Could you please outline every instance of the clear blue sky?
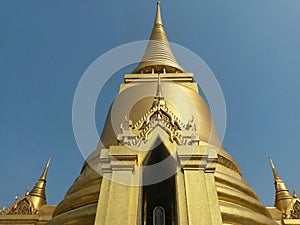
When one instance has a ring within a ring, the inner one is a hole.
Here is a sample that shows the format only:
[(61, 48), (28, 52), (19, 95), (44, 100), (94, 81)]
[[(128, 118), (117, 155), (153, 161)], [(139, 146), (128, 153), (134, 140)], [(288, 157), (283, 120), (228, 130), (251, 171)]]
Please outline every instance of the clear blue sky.
[[(77, 84), (86, 68), (98, 57), (112, 48), (124, 43), (147, 39), (151, 32), (155, 11), (155, 1), (124, 1), (109, 0), (69, 1), (54, 0), (50, 1), (21, 1), (1, 0), (0, 5), (0, 147), (1, 152), (0, 171), (1, 176), (0, 197), (0, 207), (11, 205), (16, 194), (23, 195), (28, 184), (32, 187), (40, 175), (49, 155), (53, 158), (48, 176), (47, 195), (49, 204), (58, 204), (81, 170), (83, 159), (76, 145), (72, 129), (72, 101)], [(224, 92), (228, 114), (227, 130), (224, 142), (225, 149), (238, 161), (244, 176), (250, 185), (257, 193), (264, 204), (272, 205), (274, 201), (274, 186), (268, 156), (272, 157), (280, 175), (286, 182), (288, 187), (296, 186), (296, 190), (300, 196), (299, 162), (300, 118), (299, 92), (300, 86), (300, 0), (240, 0), (180, 1), (162, 0), (163, 21), (169, 40), (189, 48), (205, 60), (216, 76)], [(121, 74), (107, 88), (110, 97), (99, 101), (101, 105), (96, 116), (97, 124), (101, 129), (109, 103), (117, 93), (117, 88), (122, 78)]]

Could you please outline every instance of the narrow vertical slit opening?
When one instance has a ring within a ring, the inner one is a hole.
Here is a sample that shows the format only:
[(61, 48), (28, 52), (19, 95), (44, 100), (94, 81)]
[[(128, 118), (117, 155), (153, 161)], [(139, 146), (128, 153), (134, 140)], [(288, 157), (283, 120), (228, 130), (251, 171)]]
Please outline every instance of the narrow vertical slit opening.
[[(148, 185), (143, 185), (143, 205), (142, 203), (143, 209), (142, 208), (143, 217), (143, 225), (177, 225), (176, 201), (175, 180), (175, 175), (174, 175), (160, 182)], [(169, 157), (168, 151), (165, 148), (163, 144), (161, 144), (151, 151), (145, 161), (144, 166), (154, 165)], [(155, 172), (147, 170), (143, 170), (143, 184), (146, 183), (144, 179), (149, 179), (150, 176), (156, 176)], [(173, 163), (170, 163), (165, 170), (176, 169)]]

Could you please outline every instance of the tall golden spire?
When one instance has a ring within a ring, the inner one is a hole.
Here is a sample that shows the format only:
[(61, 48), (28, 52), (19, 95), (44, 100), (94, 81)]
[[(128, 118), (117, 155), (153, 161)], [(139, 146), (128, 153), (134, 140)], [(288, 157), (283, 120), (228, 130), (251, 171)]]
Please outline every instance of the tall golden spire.
[(46, 187), (46, 180), (47, 174), (51, 159), (51, 157), (49, 157), (48, 161), (41, 176), (36, 183), (34, 187), (29, 194), (30, 197), (35, 209), (39, 209), (42, 206), (46, 204), (46, 195), (45, 191)]
[(161, 15), (160, 6), (160, 2), (157, 2), (157, 7), (155, 20), (153, 28), (147, 48), (141, 62), (133, 72), (134, 73), (149, 73), (156, 72), (154, 73), (164, 72), (171, 73), (180, 72), (184, 72), (183, 68), (179, 65), (174, 56), (170, 47), (163, 25)]
[(279, 177), (272, 160), (273, 159), (269, 158), (270, 162), (274, 177), (275, 191), (276, 191), (275, 196), (275, 207), (281, 211), (282, 213), (286, 213), (287, 208), (289, 205), (292, 199), (292, 197), (287, 188), (286, 187), (285, 183)]

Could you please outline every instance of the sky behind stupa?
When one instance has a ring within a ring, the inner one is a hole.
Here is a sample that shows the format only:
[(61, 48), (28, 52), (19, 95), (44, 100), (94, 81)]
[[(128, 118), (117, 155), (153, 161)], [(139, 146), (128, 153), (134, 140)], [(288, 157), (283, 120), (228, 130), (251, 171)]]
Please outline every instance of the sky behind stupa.
[[(92, 62), (107, 51), (121, 44), (148, 39), (152, 29), (156, 5), (154, 1), (107, 1), (101, 0), (75, 1), (21, 1), (1, 0), (0, 5), (0, 144), (1, 155), (0, 168), (1, 173), (0, 200), (0, 207), (12, 205), (16, 193), (20, 196), (24, 194), (28, 185), (31, 189), (41, 173), (50, 155), (52, 159), (48, 175), (47, 192), (48, 204), (57, 204), (62, 198), (79, 174), (83, 163), (83, 159), (77, 147), (72, 131), (72, 103), (77, 84), (84, 72)], [(223, 91), (227, 108), (227, 129), (224, 141), (225, 148), (237, 161), (245, 178), (264, 204), (273, 205), (274, 199), (273, 179), (268, 159), (271, 155), (280, 176), (291, 190), (294, 185), (299, 196), (300, 194), (299, 163), (300, 151), (298, 142), (300, 138), (300, 107), (299, 103), (300, 73), (300, 0), (243, 0), (175, 1), (167, 0), (161, 2), (162, 14), (165, 30), (170, 41), (188, 48), (199, 55), (209, 66), (217, 78)], [(123, 73), (132, 71), (122, 71), (107, 83), (99, 99), (95, 119), (100, 130), (111, 102), (118, 92), (119, 84), (122, 80)]]

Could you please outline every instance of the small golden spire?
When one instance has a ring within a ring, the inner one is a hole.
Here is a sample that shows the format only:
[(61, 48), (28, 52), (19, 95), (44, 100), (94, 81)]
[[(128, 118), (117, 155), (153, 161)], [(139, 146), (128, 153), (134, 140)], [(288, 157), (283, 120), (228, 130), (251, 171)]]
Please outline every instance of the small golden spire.
[(154, 72), (158, 73), (163, 71), (168, 73), (183, 72), (183, 68), (179, 65), (174, 56), (171, 49), (163, 26), (160, 8), (160, 2), (157, 3), (156, 15), (155, 19), (154, 24), (148, 45), (145, 53), (139, 65), (135, 69), (132, 73), (149, 73)]
[(164, 98), (162, 94), (162, 92), (160, 80), (160, 75), (158, 72), (158, 79), (157, 88), (156, 95), (154, 99), (155, 99), (152, 105), (152, 107), (158, 106), (159, 107), (165, 106), (166, 104), (164, 100)]
[(47, 174), (49, 167), (51, 159), (51, 157), (49, 157), (48, 161), (41, 176), (36, 183), (34, 187), (29, 194), (30, 197), (35, 209), (37, 210), (42, 206), (46, 204), (46, 182)]
[(271, 158), (269, 158), (274, 177), (275, 191), (276, 191), (275, 196), (275, 207), (281, 211), (282, 213), (286, 213), (286, 211), (292, 199), (292, 197), (287, 188), (286, 187), (285, 183), (280, 178), (276, 170), (273, 162)]

